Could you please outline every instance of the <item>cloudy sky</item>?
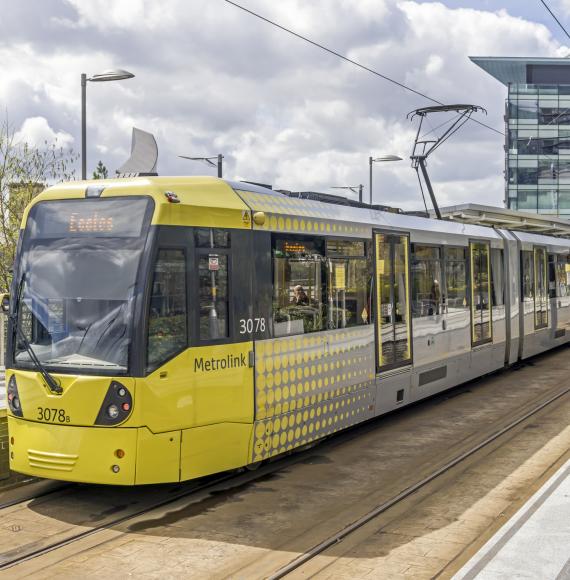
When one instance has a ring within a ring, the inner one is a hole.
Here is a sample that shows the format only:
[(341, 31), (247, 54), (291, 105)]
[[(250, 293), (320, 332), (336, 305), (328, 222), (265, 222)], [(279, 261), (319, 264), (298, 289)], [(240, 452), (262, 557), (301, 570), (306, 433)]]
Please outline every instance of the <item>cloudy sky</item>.
[[(368, 155), (398, 154), (407, 161), (374, 165), (374, 201), (411, 209), (423, 206), (415, 175), (408, 161), (416, 127), (405, 118), (408, 112), (431, 102), (345, 62), (247, 14), (223, 0), (0, 0), (0, 102), (19, 137), (34, 145), (55, 139), (61, 144), (80, 150), (80, 73), (91, 75), (110, 68), (125, 68), (137, 76), (129, 81), (88, 84), (88, 173), (101, 159), (112, 173), (129, 157), (132, 126), (154, 133), (159, 145), (159, 174), (211, 175), (215, 172), (201, 163), (182, 160), (177, 155), (225, 155), (224, 177), (274, 184), (276, 188), (333, 192), (329, 187), (362, 184), (368, 187)], [(484, 122), (501, 131), (506, 88), (470, 62), (467, 56), (568, 56), (570, 43), (538, 0), (278, 0), (237, 0), (240, 4), (444, 103), (475, 103), (489, 110)], [(503, 195), (503, 136), (470, 122), (430, 158), (430, 171), (441, 205), (473, 201), (501, 206)], [(570, 27), (570, 0), (548, 0), (561, 21)]]

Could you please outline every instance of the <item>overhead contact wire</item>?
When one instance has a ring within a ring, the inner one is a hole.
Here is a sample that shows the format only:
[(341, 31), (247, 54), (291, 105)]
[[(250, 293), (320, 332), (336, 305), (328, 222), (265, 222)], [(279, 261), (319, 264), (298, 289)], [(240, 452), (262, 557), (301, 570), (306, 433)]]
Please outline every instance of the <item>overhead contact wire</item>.
[[(281, 25), (231, 0), (223, 0), (227, 3), (267, 23), (304, 41), (349, 63), (363, 70), (383, 79), (432, 102), (439, 105), (446, 104), (422, 92), (412, 88), (375, 70), (317, 42), (288, 28)], [(504, 135), (504, 133), (476, 119), (470, 118), (470, 120), (499, 134)]]
[(568, 38), (570, 39), (570, 35), (566, 29), (560, 21), (552, 11), (544, 0), (540, 0), (540, 1), (543, 5), (560, 27)]

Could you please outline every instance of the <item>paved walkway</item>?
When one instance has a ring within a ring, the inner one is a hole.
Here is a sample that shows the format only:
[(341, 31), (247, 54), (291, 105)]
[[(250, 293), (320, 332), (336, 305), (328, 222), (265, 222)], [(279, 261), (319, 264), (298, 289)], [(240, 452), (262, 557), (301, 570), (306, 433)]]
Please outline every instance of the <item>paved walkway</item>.
[(570, 580), (570, 459), (556, 473), (479, 551), (454, 577), (454, 580), (470, 580), (476, 578), (480, 580), (509, 580), (513, 578), (530, 579)]
[[(127, 577), (163, 580), (183, 578), (266, 578), (296, 557), (432, 473), (542, 400), (550, 390), (559, 390), (566, 383), (570, 365), (567, 348), (533, 359), (533, 364), (493, 376), (378, 420), (357, 436), (343, 441), (332, 439), (300, 456), (298, 463), (245, 486), (228, 484), (215, 492), (182, 499), (22, 563), (0, 574), (0, 580), (33, 577), (37, 579)], [(428, 580), (442, 573), (446, 579), (460, 567), (453, 564), (474, 544), (483, 545), (491, 529), (498, 530), (508, 515), (516, 513), (536, 488), (569, 459), (570, 439), (570, 394), (535, 417), (531, 423), (501, 440), (374, 520), (291, 574), (291, 578), (330, 580)], [(83, 498), (80, 502), (75, 491), (61, 498), (55, 496), (4, 511), (0, 533), (0, 557), (20, 555), (86, 529), (141, 506), (133, 498), (133, 493), (156, 495), (155, 488), (134, 490), (79, 486)]]

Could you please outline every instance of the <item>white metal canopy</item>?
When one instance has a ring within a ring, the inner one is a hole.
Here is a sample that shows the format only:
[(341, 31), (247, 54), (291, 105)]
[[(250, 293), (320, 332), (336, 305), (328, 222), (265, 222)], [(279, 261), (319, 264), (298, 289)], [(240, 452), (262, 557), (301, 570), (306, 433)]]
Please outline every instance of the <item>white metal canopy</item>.
[(534, 214), (497, 207), (474, 204), (463, 204), (441, 208), (441, 213), (444, 220), (454, 221), (469, 224), (541, 234), (566, 238), (570, 238), (570, 221), (553, 216)]

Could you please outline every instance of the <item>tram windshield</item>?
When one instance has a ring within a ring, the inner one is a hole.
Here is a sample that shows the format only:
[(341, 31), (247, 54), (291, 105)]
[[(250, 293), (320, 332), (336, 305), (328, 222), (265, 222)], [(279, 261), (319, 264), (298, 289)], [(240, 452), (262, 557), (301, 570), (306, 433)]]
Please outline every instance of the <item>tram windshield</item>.
[(42, 202), (33, 207), (29, 214), (23, 239), (20, 265), (18, 269), (14, 310), (19, 328), (15, 332), (14, 360), (18, 367), (33, 368), (33, 362), (22, 335), (26, 338), (36, 356), (47, 369), (126, 372), (132, 332), (133, 310), (138, 270), (152, 212), (152, 202), (149, 198), (130, 197), (126, 198), (104, 198)]

